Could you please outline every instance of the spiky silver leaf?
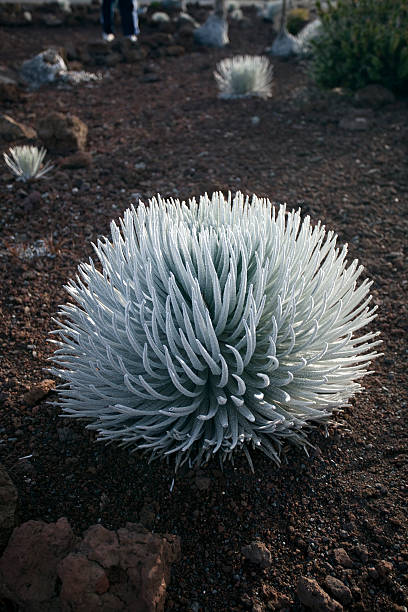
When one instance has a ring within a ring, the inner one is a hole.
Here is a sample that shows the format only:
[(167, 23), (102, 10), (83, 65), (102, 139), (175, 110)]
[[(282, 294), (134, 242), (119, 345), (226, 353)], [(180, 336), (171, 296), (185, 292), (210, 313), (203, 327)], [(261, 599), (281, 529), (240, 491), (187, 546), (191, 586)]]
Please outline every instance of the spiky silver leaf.
[(257, 96), (263, 98), (271, 97), (272, 75), (272, 67), (269, 61), (266, 57), (244, 55), (246, 56), (235, 56), (231, 58), (225, 58), (218, 63), (214, 75), (219, 88), (221, 98), (236, 98), (252, 96)]
[(81, 264), (76, 282), (71, 281), (67, 288), (75, 302), (61, 307), (53, 372), (67, 382), (58, 390), (65, 415), (90, 419), (101, 440), (117, 440), (136, 449), (146, 449), (153, 456), (176, 455), (176, 466), (187, 460), (198, 465), (217, 452), (223, 460), (239, 448), (259, 448), (277, 462), (282, 442), (286, 441), (305, 446), (307, 425), (328, 421), (333, 409), (342, 405), (361, 388), (357, 381), (366, 373), (367, 364), (375, 355), (376, 333), (357, 334), (375, 315), (368, 296), (370, 281), (355, 284), (363, 268), (356, 262), (346, 263), (346, 247), (336, 249), (336, 236), (319, 223), (313, 228), (308, 216), (302, 222), (300, 211), (287, 212), (284, 205), (277, 209), (267, 200), (253, 197), (251, 202), (240, 193), (226, 199), (219, 192), (188, 203), (157, 198), (126, 211), (119, 225), (111, 223), (112, 238), (99, 240), (95, 248), (102, 272), (92, 262)]
[(300, 54), (306, 56), (312, 54), (312, 41), (318, 39), (322, 34), (322, 23), (320, 19), (315, 19), (314, 21), (310, 22), (304, 26), (297, 35), (297, 39), (299, 44)]
[(26, 182), (32, 179), (37, 179), (42, 177), (53, 168), (48, 161), (44, 166), (43, 161), (46, 154), (46, 149), (44, 148), (39, 149), (34, 146), (22, 145), (24, 146), (17, 146), (9, 149), (10, 156), (5, 153), (3, 155), (6, 164), (17, 178), (19, 180)]

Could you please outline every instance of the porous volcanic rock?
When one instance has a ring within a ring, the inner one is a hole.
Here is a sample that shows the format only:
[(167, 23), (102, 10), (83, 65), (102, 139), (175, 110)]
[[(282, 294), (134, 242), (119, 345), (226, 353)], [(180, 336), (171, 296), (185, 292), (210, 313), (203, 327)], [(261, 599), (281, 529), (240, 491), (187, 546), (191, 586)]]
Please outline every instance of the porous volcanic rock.
[(51, 152), (63, 154), (78, 151), (83, 151), (86, 145), (88, 130), (88, 126), (75, 115), (53, 112), (41, 118), (38, 124), (38, 135), (45, 145)]
[(330, 575), (326, 577), (325, 582), (325, 586), (331, 595), (338, 601), (344, 605), (349, 605), (352, 601), (352, 595), (350, 590), (343, 582), (338, 579)]
[(338, 548), (333, 551), (333, 552), (335, 560), (338, 565), (340, 565), (345, 568), (351, 568), (353, 565), (353, 563), (347, 552), (342, 548)]
[(78, 612), (92, 612), (97, 610), (147, 612), (162, 612), (172, 563), (180, 556), (180, 544), (178, 536), (152, 534), (141, 525), (129, 523), (115, 532), (96, 524), (86, 531), (82, 540), (75, 538), (67, 519), (63, 518), (56, 523), (48, 524), (38, 521), (29, 521), (16, 529), (0, 562), (0, 598), (5, 597), (22, 609), (28, 611), (54, 612), (74, 610)]
[(56, 384), (54, 380), (50, 379), (45, 379), (33, 386), (33, 387), (23, 395), (22, 399), (25, 404), (30, 407), (34, 405), (45, 397), (55, 388)]
[(74, 535), (66, 518), (61, 518), (55, 523), (48, 524), (42, 521), (29, 521), (16, 528), (13, 532), (6, 549), (0, 560), (0, 595), (10, 600), (24, 610), (41, 610), (45, 612), (51, 610), (51, 603), (56, 597), (57, 564), (73, 549), (75, 541)]
[(242, 547), (241, 551), (245, 558), (251, 562), (263, 568), (269, 567), (272, 562), (272, 556), (270, 551), (263, 542), (253, 541), (249, 545)]
[(319, 585), (315, 579), (302, 576), (299, 580), (297, 586), (297, 594), (302, 604), (306, 607), (314, 612), (343, 612), (343, 606), (338, 602), (330, 597)]
[(79, 151), (68, 156), (63, 158), (60, 162), (60, 167), (63, 168), (75, 169), (84, 168), (89, 168), (92, 164), (92, 154), (88, 152), (83, 151)]
[(0, 464), (0, 551), (3, 550), (8, 540), (14, 526), (16, 505), (18, 497), (17, 491), (7, 472), (4, 467)]

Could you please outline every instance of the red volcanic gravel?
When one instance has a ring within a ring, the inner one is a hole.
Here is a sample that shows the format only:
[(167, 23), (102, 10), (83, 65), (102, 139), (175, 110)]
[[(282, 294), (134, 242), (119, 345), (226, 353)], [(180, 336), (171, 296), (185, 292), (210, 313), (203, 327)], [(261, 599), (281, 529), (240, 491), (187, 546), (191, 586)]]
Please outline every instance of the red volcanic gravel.
[[(78, 535), (97, 521), (112, 530), (139, 521), (154, 532), (177, 534), (181, 537), (182, 559), (174, 565), (165, 610), (179, 611), (304, 610), (296, 591), (301, 575), (316, 580), (320, 586), (353, 600), (344, 609), (369, 612), (402, 611), (408, 606), (407, 485), (407, 280), (408, 107), (405, 99), (375, 110), (356, 108), (346, 95), (307, 94), (307, 66), (301, 62), (274, 60), (274, 89), (272, 99), (218, 100), (213, 71), (218, 60), (237, 53), (260, 54), (273, 40), (272, 28), (248, 9), (249, 26), (230, 25), (231, 47), (221, 50), (190, 50), (178, 57), (152, 57), (111, 67), (84, 66), (103, 73), (102, 81), (73, 88), (47, 88), (25, 93), (18, 101), (1, 103), (2, 112), (31, 127), (51, 111), (76, 114), (89, 128), (87, 150), (92, 156), (92, 165), (84, 168), (59, 167), (59, 157), (47, 155), (56, 165), (47, 178), (30, 184), (16, 183), (4, 164), (0, 164), (0, 274), (1, 290), (0, 379), (0, 457), (19, 492), (19, 523), (31, 519), (53, 522), (66, 516)], [(374, 281), (372, 292), (379, 313), (374, 325), (382, 334), (384, 355), (373, 364), (374, 373), (365, 379), (365, 388), (337, 418), (341, 427), (313, 431), (309, 440), (317, 447), (308, 455), (288, 448), (280, 469), (262, 455), (253, 455), (255, 474), (251, 473), (245, 458), (239, 456), (221, 472), (216, 461), (197, 472), (184, 469), (177, 475), (172, 493), (173, 468), (163, 463), (148, 464), (146, 458), (115, 446), (98, 445), (82, 423), (60, 418), (60, 411), (47, 401), (56, 399), (52, 392), (35, 404), (25, 394), (49, 376), (44, 370), (53, 348), (46, 340), (59, 304), (69, 300), (63, 286), (76, 272), (77, 264), (92, 255), (91, 243), (109, 232), (109, 221), (120, 216), (130, 203), (156, 195), (185, 198), (213, 190), (239, 190), (297, 207), (339, 234), (339, 244), (349, 243), (350, 259), (358, 258)], [(100, 27), (85, 20), (70, 26), (0, 26), (0, 64), (12, 68), (53, 44), (62, 47), (98, 39)], [(271, 552), (271, 563), (262, 568), (244, 557), (242, 548), (258, 541)], [(348, 127), (355, 117), (364, 118), (358, 131)], [(191, 9), (202, 22), (204, 9)], [(38, 253), (28, 258), (34, 244)]]

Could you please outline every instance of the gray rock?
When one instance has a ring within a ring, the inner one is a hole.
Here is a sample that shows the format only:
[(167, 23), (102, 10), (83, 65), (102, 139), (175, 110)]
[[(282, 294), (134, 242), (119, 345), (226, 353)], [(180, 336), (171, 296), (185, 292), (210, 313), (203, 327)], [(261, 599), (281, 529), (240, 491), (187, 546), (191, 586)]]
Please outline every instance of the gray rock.
[(364, 131), (368, 129), (370, 125), (366, 117), (350, 116), (346, 116), (341, 119), (339, 123), (339, 127), (344, 130), (351, 131)]
[[(50, 48), (42, 52), (33, 58), (25, 61), (22, 65), (19, 75), (20, 80), (31, 90), (35, 90), (46, 84), (55, 83), (74, 85), (84, 82), (96, 81), (101, 79), (101, 75), (98, 75), (84, 71), (80, 71), (68, 70), (64, 60), (55, 49)], [(105, 44), (103, 49), (109, 49)]]
[(62, 57), (57, 52), (55, 49), (50, 48), (42, 52), (30, 59), (23, 62), (20, 72), (20, 78), (30, 89), (35, 90), (45, 84), (52, 83), (57, 79), (61, 72), (67, 72), (67, 67)]
[(229, 43), (228, 30), (228, 24), (225, 18), (212, 13), (210, 14), (205, 23), (194, 31), (194, 40), (199, 44), (204, 46), (221, 48), (225, 46)]

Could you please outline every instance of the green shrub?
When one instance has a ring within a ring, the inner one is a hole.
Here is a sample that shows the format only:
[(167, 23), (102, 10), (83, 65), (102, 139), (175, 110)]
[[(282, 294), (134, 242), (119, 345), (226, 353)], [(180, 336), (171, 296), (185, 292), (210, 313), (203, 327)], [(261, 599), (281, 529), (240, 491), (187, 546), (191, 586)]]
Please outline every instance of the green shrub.
[(301, 29), (305, 26), (310, 19), (310, 14), (308, 9), (304, 8), (295, 8), (288, 13), (287, 20), (287, 28), (290, 34), (297, 35)]
[(319, 86), (331, 88), (340, 86), (355, 90), (370, 84), (380, 84), (398, 93), (408, 93), (408, 2), (404, 0), (339, 0), (336, 6), (329, 0), (327, 9), (323, 10), (319, 1), (317, 6), (322, 25), (322, 35), (312, 42), (313, 54), (312, 73)]

